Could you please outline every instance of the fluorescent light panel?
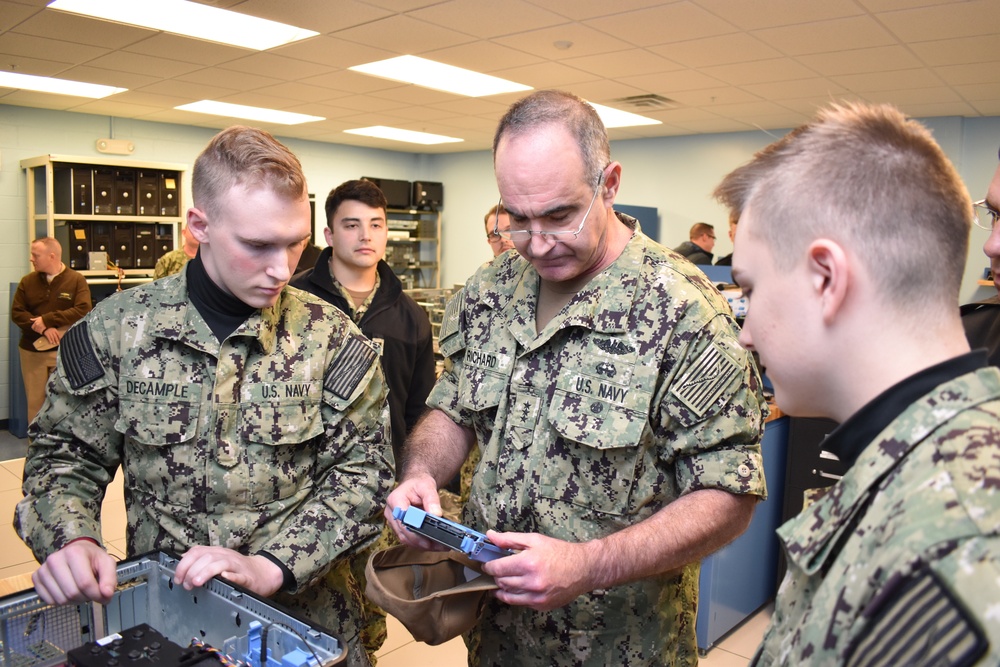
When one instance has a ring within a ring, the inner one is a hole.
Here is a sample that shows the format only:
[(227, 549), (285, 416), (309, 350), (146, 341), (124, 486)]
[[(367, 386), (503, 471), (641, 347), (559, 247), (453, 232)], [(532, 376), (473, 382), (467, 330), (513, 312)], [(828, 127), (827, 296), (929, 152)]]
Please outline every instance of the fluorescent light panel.
[(208, 99), (175, 107), (175, 109), (200, 113), (288, 125), (293, 125), (324, 120), (326, 118), (303, 114), (257, 107), (220, 102), (209, 100)]
[(372, 126), (370, 127), (347, 130), (343, 132), (352, 134), (426, 145), (461, 142), (462, 139), (433, 134), (383, 126)]
[(588, 103), (593, 107), (600, 117), (606, 128), (626, 127), (635, 126), (662, 124), (661, 121), (649, 118), (629, 112), (589, 102)]
[(26, 90), (90, 98), (102, 98), (117, 93), (126, 91), (126, 88), (120, 88), (104, 85), (87, 83), (68, 80), (9, 72), (0, 72), (0, 87)]
[(50, 8), (110, 21), (143, 27), (225, 44), (258, 50), (264, 50), (317, 35), (317, 32), (281, 23), (184, 0), (55, 0), (47, 6)]
[(356, 66), (348, 69), (370, 75), (470, 97), (479, 97), (498, 94), (531, 90), (531, 87), (496, 77), (410, 55), (406, 55)]

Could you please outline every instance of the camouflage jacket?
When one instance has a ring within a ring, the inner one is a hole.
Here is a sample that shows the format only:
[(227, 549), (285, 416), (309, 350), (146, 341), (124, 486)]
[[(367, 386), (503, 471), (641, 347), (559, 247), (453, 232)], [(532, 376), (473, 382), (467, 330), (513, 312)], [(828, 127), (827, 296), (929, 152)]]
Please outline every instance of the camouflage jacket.
[[(986, 655), (976, 664), (1000, 665), (1000, 424), (1000, 371), (985, 367), (942, 384), (906, 409), (863, 450), (855, 463), (832, 490), (778, 530), (790, 565), (779, 592), (771, 622), (753, 665), (971, 665), (954, 657), (974, 644), (975, 625), (991, 644)], [(936, 653), (946, 643), (942, 658)]]
[[(725, 301), (698, 270), (641, 234), (632, 219), (622, 219), (637, 232), (617, 260), (597, 276), (538, 334), (535, 321), (538, 274), (518, 253), (507, 253), (477, 272), (448, 306), (439, 343), (446, 369), (427, 402), (476, 432), (482, 457), (474, 476), (464, 519), (477, 528), (540, 533), (569, 541), (593, 540), (640, 522), (688, 491), (716, 487), (740, 494), (765, 495), (759, 443), (766, 411), (757, 374), (748, 354), (737, 342), (737, 328)], [(481, 664), (510, 665), (696, 664), (694, 625), (698, 568), (695, 564), (684, 571), (586, 595), (548, 614), (491, 601), (474, 641)]]
[(181, 270), (190, 259), (182, 247), (171, 251), (159, 258), (155, 265), (153, 278), (157, 279), (172, 275), (181, 271)]
[(101, 543), (100, 509), (106, 486), (120, 464), (124, 471), (129, 555), (162, 549), (181, 554), (194, 545), (224, 546), (248, 555), (264, 549), (289, 568), (298, 588), (277, 597), (350, 640), (356, 631), (358, 591), (347, 591), (349, 582), (339, 568), (342, 557), (362, 549), (380, 533), (380, 511), (393, 481), (386, 389), (375, 349), (335, 307), (296, 289), (285, 289), (275, 306), (257, 312), (220, 343), (188, 298), (185, 272), (108, 297), (64, 337), (57, 368), (49, 385), (49, 397), (30, 432), (33, 442), (24, 465), (24, 499), (17, 505), (16, 529), (40, 561), (76, 537), (89, 537)]

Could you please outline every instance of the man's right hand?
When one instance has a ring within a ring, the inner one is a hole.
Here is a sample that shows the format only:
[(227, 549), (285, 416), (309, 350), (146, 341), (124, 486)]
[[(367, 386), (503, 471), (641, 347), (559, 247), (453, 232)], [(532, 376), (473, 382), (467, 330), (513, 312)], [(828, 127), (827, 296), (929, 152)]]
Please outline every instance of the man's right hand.
[(433, 515), (439, 516), (443, 514), (440, 502), (440, 498), (435, 480), (428, 474), (414, 475), (402, 482), (391, 492), (387, 500), (387, 506), (384, 513), (386, 520), (392, 528), (401, 542), (412, 547), (428, 550), (445, 550), (446, 548), (407, 529), (402, 522), (393, 518), (393, 509), (398, 507), (405, 510), (412, 506), (418, 507)]
[(117, 561), (103, 548), (89, 539), (80, 539), (72, 542), (48, 556), (43, 564), (32, 576), (36, 592), (42, 600), (49, 604), (59, 605), (75, 602), (93, 601), (106, 604), (112, 600), (117, 584)]

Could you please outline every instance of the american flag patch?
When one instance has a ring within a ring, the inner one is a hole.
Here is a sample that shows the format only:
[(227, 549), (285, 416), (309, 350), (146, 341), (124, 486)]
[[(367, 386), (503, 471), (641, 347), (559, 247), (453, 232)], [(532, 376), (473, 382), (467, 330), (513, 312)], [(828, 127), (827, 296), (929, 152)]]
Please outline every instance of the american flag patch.
[(88, 321), (83, 321), (75, 327), (70, 328), (60, 341), (59, 353), (69, 382), (73, 390), (77, 390), (104, 376), (105, 370), (97, 356), (91, 341), (88, 330)]
[(346, 400), (352, 395), (361, 380), (377, 357), (377, 352), (368, 344), (361, 339), (352, 337), (341, 350), (335, 359), (324, 383), (324, 387), (340, 398)]
[(701, 354), (682, 377), (674, 385), (670, 392), (699, 417), (704, 415), (707, 410), (719, 397), (741, 369), (734, 359), (733, 359), (713, 341)]

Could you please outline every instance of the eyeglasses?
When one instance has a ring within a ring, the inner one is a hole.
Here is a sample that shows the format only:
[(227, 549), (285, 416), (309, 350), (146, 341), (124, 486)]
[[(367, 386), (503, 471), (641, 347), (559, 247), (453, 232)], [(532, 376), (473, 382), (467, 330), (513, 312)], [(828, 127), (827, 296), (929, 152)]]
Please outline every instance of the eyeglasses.
[[(523, 230), (499, 230), (499, 211), (497, 214), (493, 233), (503, 238), (517, 242), (530, 239), (534, 235), (561, 241), (571, 236), (575, 239), (579, 236), (591, 211), (604, 180), (607, 167), (605, 167), (598, 179), (592, 199), (577, 229), (573, 230), (548, 231), (527, 229)], [(498, 207), (502, 205), (502, 199), (498, 203)]]
[(989, 205), (985, 199), (973, 203), (975, 213), (974, 222), (977, 226), (988, 231), (992, 231), (996, 227), (1000, 213), (995, 209)]

